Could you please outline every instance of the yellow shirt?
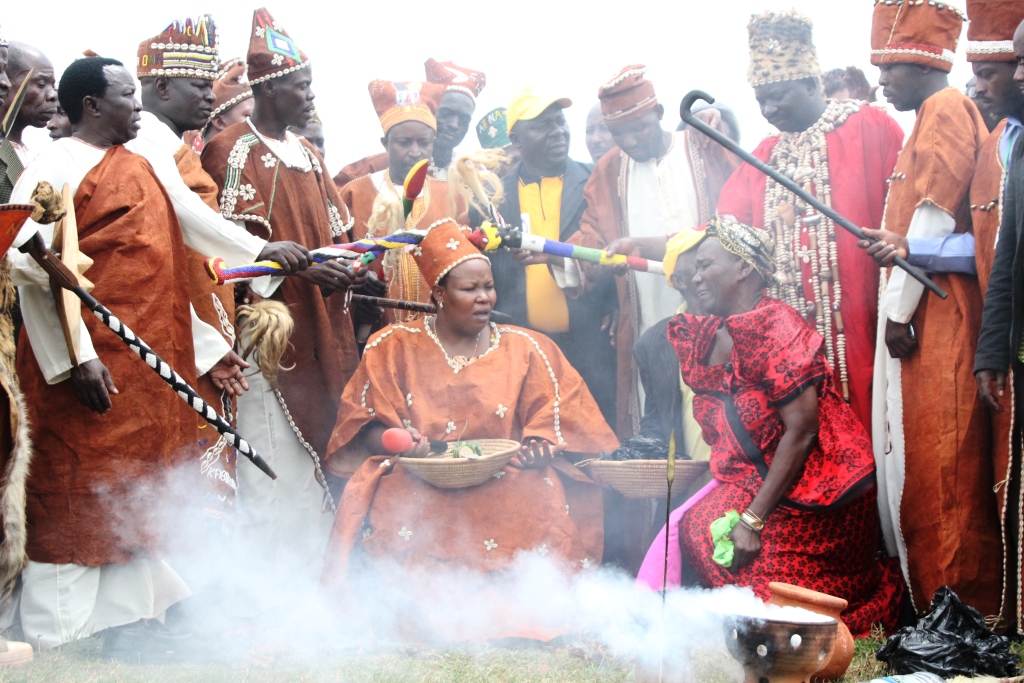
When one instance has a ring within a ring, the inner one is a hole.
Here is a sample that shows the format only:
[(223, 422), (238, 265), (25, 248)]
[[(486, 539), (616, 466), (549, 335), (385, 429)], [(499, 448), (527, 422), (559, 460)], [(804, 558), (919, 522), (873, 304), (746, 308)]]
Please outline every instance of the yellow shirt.
[[(528, 324), (533, 329), (546, 333), (564, 333), (569, 331), (569, 316), (565, 294), (556, 282), (545, 263), (525, 267)], [(560, 210), (563, 181), (562, 177), (542, 178), (539, 183), (525, 184), (520, 178), (519, 187), (520, 210), (524, 217), (528, 216), (529, 233), (549, 239), (558, 240), (560, 229)]]

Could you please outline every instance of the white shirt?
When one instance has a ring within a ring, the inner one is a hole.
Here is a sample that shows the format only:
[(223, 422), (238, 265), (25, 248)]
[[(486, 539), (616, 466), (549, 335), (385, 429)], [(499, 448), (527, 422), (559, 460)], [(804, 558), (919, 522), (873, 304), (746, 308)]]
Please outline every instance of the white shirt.
[[(184, 184), (172, 157), (182, 143), (178, 140), (172, 150), (161, 129), (177, 140), (166, 126), (149, 114), (151, 126), (141, 128), (147, 131), (146, 139), (137, 148), (147, 158), (172, 200), (181, 224), (185, 244), (201, 253), (221, 256), (228, 262), (240, 265), (255, 259), (265, 243), (212, 210)], [(53, 384), (66, 380), (72, 367), (46, 274), (30, 257), (13, 248), (9, 253), (12, 263), (11, 280), (19, 287), (26, 330), (34, 353), (47, 382)], [(84, 178), (102, 159), (107, 150), (94, 147), (73, 138), (63, 138), (52, 143), (21, 176), (12, 193), (11, 202), (27, 204), (37, 183), (44, 179), (58, 190), (68, 183), (73, 196)], [(192, 309), (191, 313), (198, 375), (205, 374), (230, 348), (219, 332), (199, 319)], [(37, 230), (48, 244), (52, 242), (54, 225), (40, 225), (29, 219), (14, 242), (14, 247), (23, 246)], [(83, 324), (80, 334), (80, 362), (97, 359), (87, 328)]]
[[(633, 237), (662, 237), (699, 225), (699, 204), (688, 159), (685, 132), (674, 132), (672, 145), (664, 157), (641, 162), (629, 158), (627, 170), (626, 202), (629, 234)], [(639, 329), (640, 334), (658, 321), (675, 314), (682, 302), (682, 295), (668, 285), (664, 277), (640, 274), (636, 278), (640, 312)]]

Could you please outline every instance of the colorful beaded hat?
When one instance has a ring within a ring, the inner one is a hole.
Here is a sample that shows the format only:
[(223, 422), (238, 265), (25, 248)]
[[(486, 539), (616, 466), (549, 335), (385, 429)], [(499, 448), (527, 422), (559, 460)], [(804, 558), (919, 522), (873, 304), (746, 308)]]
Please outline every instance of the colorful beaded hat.
[(138, 47), (136, 76), (140, 78), (163, 76), (197, 78), (212, 80), (216, 78), (219, 67), (216, 30), (212, 15), (206, 14), (195, 20), (174, 21), (157, 35), (141, 42)]
[(374, 108), (380, 120), (385, 135), (393, 126), (406, 121), (420, 121), (436, 131), (436, 113), (446, 88), (436, 83), (424, 82), (396, 82), (381, 80), (374, 80), (369, 84), (368, 88)]
[(282, 76), (310, 65), (310, 61), (304, 53), (299, 50), (296, 44), (264, 7), (254, 11), (247, 61), (247, 68), (250, 85), (255, 85), (269, 79)]

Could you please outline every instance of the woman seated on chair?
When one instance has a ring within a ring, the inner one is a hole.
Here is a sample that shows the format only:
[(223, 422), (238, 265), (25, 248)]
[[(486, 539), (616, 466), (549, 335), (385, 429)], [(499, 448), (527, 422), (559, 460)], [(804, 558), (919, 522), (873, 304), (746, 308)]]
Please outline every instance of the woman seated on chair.
[[(450, 221), (432, 228), (414, 253), (435, 300), (438, 315), (386, 327), (369, 339), (360, 365), (344, 392), (326, 466), (336, 476), (349, 477), (327, 551), (324, 585), (352, 596), (358, 575), (432, 579), (466, 568), (484, 574), (509, 567), (518, 553), (535, 553), (574, 571), (597, 565), (603, 552), (602, 492), (574, 463), (586, 455), (613, 450), (618, 443), (579, 374), (571, 367), (554, 343), (543, 335), (520, 327), (494, 325), (489, 319), (496, 298), (489, 260)], [(403, 457), (429, 456), (428, 438), (452, 442), (504, 438), (523, 443), (522, 450), (490, 480), (474, 487), (451, 490), (437, 488), (413, 475), (382, 447), (382, 434), (387, 427), (407, 429), (415, 440)], [(489, 633), (486, 637), (535, 636), (529, 629), (509, 624), (505, 633)], [(367, 572), (354, 571), (356, 557)]]
[[(823, 339), (794, 308), (765, 295), (764, 289), (775, 283), (774, 248), (770, 234), (722, 217), (711, 220), (697, 254), (693, 288), (708, 316), (677, 315), (669, 322), (668, 335), (680, 360), (682, 378), (695, 391), (694, 414), (711, 449), (711, 472), (721, 484), (685, 514), (678, 526), (686, 577), (708, 588), (732, 584), (751, 587), (760, 598), (769, 597), (768, 582), (787, 582), (846, 599), (850, 605), (842, 617), (855, 635), (866, 635), (877, 622), (892, 630), (898, 614), (902, 585), (895, 565), (877, 560), (881, 548), (874, 461), (869, 436), (837, 391), (825, 353)], [(728, 567), (715, 562), (710, 525), (733, 510), (742, 515), (730, 533), (735, 555)]]

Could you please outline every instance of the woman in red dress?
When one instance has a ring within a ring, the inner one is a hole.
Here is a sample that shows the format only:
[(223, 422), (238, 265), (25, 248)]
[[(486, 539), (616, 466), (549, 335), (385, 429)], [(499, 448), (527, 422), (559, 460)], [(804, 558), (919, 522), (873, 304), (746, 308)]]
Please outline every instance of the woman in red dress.
[[(896, 625), (902, 588), (897, 569), (878, 560), (880, 547), (873, 453), (869, 436), (836, 390), (821, 336), (792, 307), (764, 295), (764, 289), (774, 281), (773, 245), (769, 234), (723, 217), (708, 223), (707, 238), (697, 251), (694, 288), (708, 316), (677, 315), (669, 322), (668, 335), (680, 359), (683, 380), (695, 391), (694, 414), (712, 451), (711, 471), (721, 484), (683, 517), (679, 527), (683, 556), (692, 578), (705, 587), (749, 585), (760, 598), (768, 598), (770, 581), (791, 583), (846, 599), (850, 605), (842, 617), (855, 635), (866, 635), (875, 623), (890, 630)], [(736, 553), (728, 569), (714, 562), (710, 524), (733, 509), (742, 515), (731, 534)]]

